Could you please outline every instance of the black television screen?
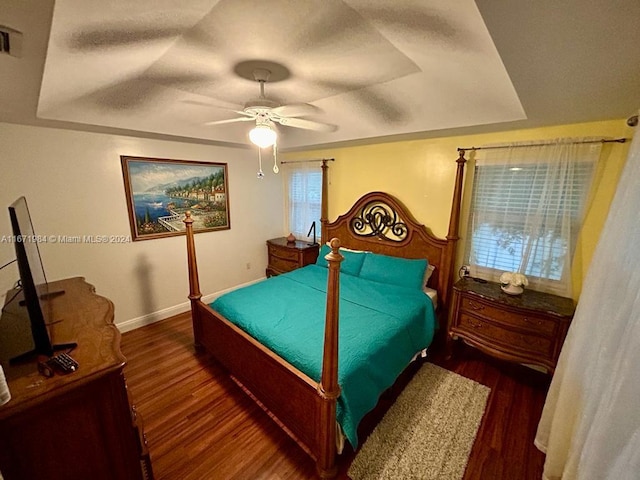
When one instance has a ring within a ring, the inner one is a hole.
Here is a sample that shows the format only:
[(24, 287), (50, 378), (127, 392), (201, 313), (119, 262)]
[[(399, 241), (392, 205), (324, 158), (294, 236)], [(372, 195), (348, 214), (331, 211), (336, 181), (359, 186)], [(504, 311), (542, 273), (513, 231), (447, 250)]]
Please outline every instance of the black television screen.
[(47, 282), (38, 246), (38, 238), (34, 231), (29, 211), (25, 197), (21, 197), (9, 206), (9, 211), (13, 235), (13, 239), (20, 278), (21, 298), (20, 305), (27, 310), (33, 345), (33, 349), (21, 352), (10, 360), (13, 364), (37, 355), (53, 356), (54, 351), (69, 348), (73, 348), (76, 344), (52, 345), (49, 334), (48, 327), (51, 323), (51, 312), (48, 300), (53, 296), (64, 292), (51, 292)]

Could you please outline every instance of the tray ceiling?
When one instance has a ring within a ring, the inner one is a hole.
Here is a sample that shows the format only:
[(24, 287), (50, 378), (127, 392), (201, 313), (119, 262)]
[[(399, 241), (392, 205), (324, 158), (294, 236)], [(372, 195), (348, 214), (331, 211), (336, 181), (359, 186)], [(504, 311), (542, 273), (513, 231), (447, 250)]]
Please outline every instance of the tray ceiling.
[[(638, 74), (638, 49), (620, 54), (604, 45), (589, 52), (596, 62), (607, 49), (613, 64), (625, 66), (614, 75), (597, 75), (598, 86), (576, 78), (577, 94), (596, 89), (607, 92), (589, 108), (576, 104), (574, 113), (561, 112), (557, 101), (547, 106), (544, 97), (535, 103), (535, 95), (571, 96), (565, 85), (556, 85), (580, 66), (565, 60), (567, 53), (582, 63), (583, 49), (600, 40), (583, 31), (571, 33), (571, 26), (557, 24), (568, 11), (550, 4), (546, 12), (538, 2), (500, 2), (461, 0), (348, 1), (270, 0), (136, 0), (57, 0), (50, 9), (36, 8), (37, 1), (8, 0), (10, 9), (0, 13), (0, 23), (24, 32), (23, 58), (0, 56), (0, 69), (15, 63), (17, 70), (4, 75), (9, 84), (20, 81), (18, 74), (31, 74), (28, 86), (12, 88), (25, 95), (20, 105), (9, 88), (0, 94), (0, 121), (68, 126), (83, 129), (124, 131), (226, 144), (247, 145), (248, 122), (205, 126), (207, 122), (235, 118), (246, 102), (258, 97), (260, 87), (251, 77), (252, 67), (267, 67), (273, 74), (265, 86), (266, 97), (282, 104), (309, 103), (318, 108), (308, 119), (337, 125), (335, 132), (322, 132), (279, 126), (280, 148), (302, 148), (320, 145), (370, 141), (374, 138), (408, 138), (457, 131), (479, 131), (499, 125), (521, 126), (621, 117), (632, 113), (640, 101), (637, 93), (611, 102), (614, 87), (629, 91), (633, 85), (621, 75)], [(629, 0), (616, 13), (611, 9), (583, 9), (584, 20), (607, 32), (630, 33), (634, 38), (621, 37), (625, 42), (639, 37), (627, 16), (640, 13), (636, 2)], [(512, 25), (514, 16), (521, 16), (523, 7), (534, 24)], [(522, 47), (533, 42), (546, 51)], [(547, 37), (525, 37), (547, 31)], [(547, 19), (546, 31), (537, 21)], [(584, 72), (603, 70), (589, 66)], [(548, 48), (551, 39), (556, 50)]]

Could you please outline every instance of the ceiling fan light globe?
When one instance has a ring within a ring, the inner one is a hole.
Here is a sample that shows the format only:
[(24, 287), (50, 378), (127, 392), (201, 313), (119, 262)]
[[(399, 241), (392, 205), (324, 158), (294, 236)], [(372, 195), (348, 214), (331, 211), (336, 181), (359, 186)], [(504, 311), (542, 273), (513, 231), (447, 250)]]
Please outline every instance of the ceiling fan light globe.
[(269, 147), (275, 144), (277, 139), (277, 134), (270, 126), (266, 125), (258, 125), (249, 132), (249, 137), (252, 143), (253, 143), (261, 148)]

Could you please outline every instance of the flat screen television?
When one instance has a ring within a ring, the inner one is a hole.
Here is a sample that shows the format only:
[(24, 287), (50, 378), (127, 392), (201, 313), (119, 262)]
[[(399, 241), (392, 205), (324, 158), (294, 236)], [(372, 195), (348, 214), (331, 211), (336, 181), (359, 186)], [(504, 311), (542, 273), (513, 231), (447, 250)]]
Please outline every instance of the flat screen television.
[(9, 206), (9, 212), (20, 279), (21, 297), (19, 304), (27, 310), (33, 345), (32, 349), (20, 353), (9, 360), (11, 364), (26, 361), (38, 355), (52, 356), (55, 351), (75, 348), (76, 343), (67, 343), (59, 345), (53, 345), (50, 338), (48, 327), (52, 323), (50, 306), (48, 302), (52, 297), (65, 293), (61, 291), (51, 291), (47, 282), (38, 246), (39, 237), (35, 234), (28, 207), (25, 197), (21, 197)]

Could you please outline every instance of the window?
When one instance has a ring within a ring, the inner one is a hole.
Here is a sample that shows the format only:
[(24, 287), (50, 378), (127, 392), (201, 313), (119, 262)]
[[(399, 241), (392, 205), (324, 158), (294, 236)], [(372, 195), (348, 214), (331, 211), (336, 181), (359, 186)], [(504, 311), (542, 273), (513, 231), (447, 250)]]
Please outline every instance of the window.
[(507, 271), (524, 273), (529, 279), (531, 288), (571, 297), (571, 262), (582, 223), (593, 175), (600, 154), (601, 144), (566, 141), (542, 146), (530, 146), (518, 144), (506, 149), (487, 150), (485, 158), (478, 159), (476, 164), (464, 263), (471, 265), (473, 275), (497, 281), (501, 273)]
[(316, 221), (316, 236), (320, 239), (321, 228), (320, 219), (321, 215), (322, 187), (322, 172), (320, 167), (304, 163), (296, 164), (292, 163), (288, 165), (287, 194), (288, 230), (299, 239), (309, 239), (307, 235), (313, 222)]

